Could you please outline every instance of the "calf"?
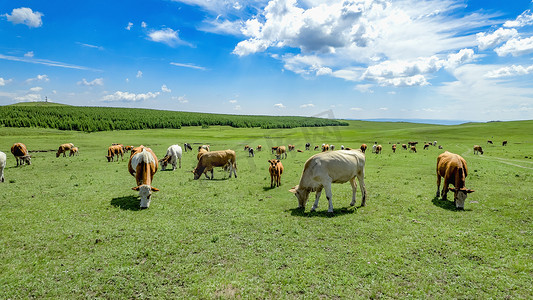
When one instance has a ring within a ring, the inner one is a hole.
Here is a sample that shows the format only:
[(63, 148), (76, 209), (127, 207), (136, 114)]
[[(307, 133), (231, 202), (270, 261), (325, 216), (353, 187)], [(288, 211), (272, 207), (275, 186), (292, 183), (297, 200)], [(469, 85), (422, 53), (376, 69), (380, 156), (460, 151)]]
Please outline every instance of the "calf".
[(109, 162), (115, 161), (114, 160), (115, 155), (117, 158), (117, 163), (118, 161), (119, 156), (123, 159), (124, 152), (122, 146), (120, 145), (113, 145), (108, 148), (108, 154), (106, 157), (108, 161)]
[(362, 144), (360, 147), (360, 149), (364, 154), (367, 148), (367, 145), (366, 144)]
[(129, 146), (124, 146), (124, 152), (126, 153), (130, 151), (135, 147), (131, 145)]
[(79, 155), (79, 149), (78, 147), (74, 147), (70, 149), (69, 156), (70, 158), (70, 156)]
[(4, 174), (4, 169), (6, 165), (7, 157), (5, 153), (0, 151), (0, 182), (4, 182), (5, 181)]
[(328, 145), (330, 144), (322, 144), (322, 152), (329, 151), (330, 146)]
[(26, 146), (22, 143), (16, 143), (12, 145), (11, 149), (11, 153), (15, 156), (16, 160), (17, 166), (26, 164), (31, 165), (31, 157), (28, 153)]
[[(232, 172), (237, 179), (236, 168), (236, 156), (235, 151), (231, 150), (220, 150), (222, 151), (205, 152), (200, 158), (196, 167), (193, 172), (194, 174), (194, 180), (196, 180), (207, 170), (211, 170), (211, 176), (210, 180), (214, 178), (213, 169), (215, 167), (223, 167), (228, 164), (230, 179)], [(209, 176), (205, 173), (206, 176), (209, 180)]]
[(276, 155), (277, 159), (281, 159), (284, 155), (285, 157), (286, 158), (287, 158), (287, 154), (285, 146), (279, 146), (276, 151)]
[(473, 150), (474, 154), (483, 154), (483, 152), (482, 147), (478, 145), (474, 145)]
[(366, 202), (366, 188), (364, 182), (365, 155), (358, 149), (354, 150), (341, 150), (316, 154), (311, 157), (306, 161), (299, 184), (289, 191), (294, 193), (298, 200), (299, 208), (305, 208), (310, 192), (316, 192), (315, 202), (311, 210), (314, 211), (318, 208), (318, 203), (322, 190), (325, 189), (327, 198), (329, 203), (328, 212), (333, 212), (331, 183), (344, 183), (349, 181), (352, 187), (352, 197), (351, 206), (355, 206), (357, 185), (356, 180), (357, 177), (362, 193), (362, 201), (361, 206), (365, 206)]
[[(440, 188), (441, 178), (444, 178), (442, 193), (442, 199), (447, 201), (447, 193), (449, 189), (454, 192), (454, 203), (457, 209), (464, 210), (464, 203), (468, 194), (474, 192), (474, 190), (468, 189), (465, 188), (465, 182), (467, 175), (467, 165), (465, 160), (460, 156), (450, 152), (446, 151), (437, 157), (437, 165), (436, 169), (437, 177), (437, 188), (436, 197), (440, 197)], [(448, 188), (448, 184), (453, 184), (455, 188)]]
[(177, 145), (171, 145), (167, 150), (165, 157), (159, 160), (159, 162), (163, 171), (165, 170), (169, 163), (173, 165), (173, 171), (176, 170), (176, 166), (179, 160), (179, 168), (181, 168), (182, 150), (180, 146), (176, 144)]
[(139, 191), (139, 195), (141, 199), (140, 204), (141, 209), (149, 208), (152, 192), (156, 192), (160, 190), (151, 185), (153, 180), (153, 178), (158, 169), (157, 158), (154, 152), (150, 149), (142, 145), (133, 149), (132, 149), (130, 158), (128, 164), (128, 170), (131, 175), (135, 177), (137, 186), (132, 188), (132, 190)]
[(61, 153), (64, 157), (66, 157), (66, 152), (69, 151), (71, 151), (69, 150), (75, 146), (71, 143), (68, 143), (60, 145), (56, 154), (56, 157), (59, 157)]
[(288, 147), (288, 151), (290, 152), (295, 150), (295, 145), (289, 144)]
[(319, 147), (317, 144), (314, 148), (314, 152), (315, 151), (319, 149)]
[(269, 173), (271, 178), (271, 188), (276, 187), (274, 186), (280, 187), (281, 183), (280, 179), (284, 169), (282, 164), (280, 160), (276, 159), (272, 159), (267, 161), (270, 163), (269, 169)]

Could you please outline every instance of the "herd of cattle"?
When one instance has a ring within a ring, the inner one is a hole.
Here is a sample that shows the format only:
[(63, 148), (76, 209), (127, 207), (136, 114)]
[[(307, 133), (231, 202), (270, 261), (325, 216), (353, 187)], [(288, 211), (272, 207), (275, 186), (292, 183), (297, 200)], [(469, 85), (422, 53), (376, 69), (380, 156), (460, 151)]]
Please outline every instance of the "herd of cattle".
[[(296, 195), (300, 209), (305, 207), (311, 192), (315, 192), (315, 201), (311, 211), (316, 210), (322, 190), (325, 189), (327, 199), (329, 203), (328, 212), (333, 212), (331, 184), (350, 182), (352, 189), (352, 200), (350, 205), (354, 206), (356, 201), (357, 179), (362, 193), (361, 207), (366, 204), (366, 190), (364, 178), (367, 145), (363, 144), (357, 149), (352, 149), (343, 145), (336, 152), (334, 145), (322, 144), (321, 148), (315, 145), (314, 150), (322, 149), (322, 152), (311, 156), (306, 162), (298, 185), (289, 190)], [(149, 208), (152, 192), (160, 190), (152, 186), (152, 180), (160, 165), (163, 171), (171, 164), (173, 169), (181, 168), (182, 148), (178, 145), (173, 145), (168, 148), (165, 156), (159, 160), (151, 149), (142, 145), (138, 147), (113, 144), (108, 149), (107, 161), (111, 162), (119, 158), (123, 159), (124, 154), (131, 151), (128, 163), (128, 171), (136, 180), (137, 186), (131, 189), (139, 192), (141, 208)], [(454, 202), (457, 209), (464, 209), (464, 203), (468, 194), (475, 191), (465, 188), (465, 181), (468, 173), (466, 161), (459, 155), (446, 151), (438, 156), (436, 169), (437, 177), (437, 197), (442, 195), (442, 199), (447, 199), (448, 190), (454, 192)], [(198, 147), (197, 166), (193, 171), (195, 180), (199, 179), (203, 173), (208, 179), (213, 179), (213, 168), (222, 167), (229, 172), (229, 178), (233, 175), (237, 178), (236, 154), (234, 150), (210, 151), (210, 145), (202, 145)], [(271, 147), (271, 153), (276, 155), (276, 159), (269, 159), (269, 172), (271, 179), (271, 188), (280, 186), (284, 168), (281, 159), (287, 158), (287, 152), (293, 151), (304, 152), (290, 144), (286, 146)], [(26, 164), (31, 165), (31, 156), (23, 143), (15, 143), (11, 148), (11, 153), (15, 156), (17, 166)], [(59, 145), (56, 157), (65, 156), (68, 150), (70, 156), (79, 155), (79, 149), (71, 143)], [(6, 154), (0, 151), (0, 181), (4, 182), (4, 169), (6, 165)], [(401, 145), (402, 149), (416, 153), (417, 142), (410, 142)], [(255, 149), (247, 145), (243, 148), (253, 158), (255, 151), (262, 151), (262, 146), (258, 145)], [(372, 153), (381, 154), (384, 149), (376, 141), (372, 147)], [(483, 154), (482, 146), (474, 145), (474, 154)], [(424, 149), (437, 145), (437, 140), (432, 143), (424, 143)], [(185, 152), (193, 150), (190, 144), (184, 143)], [(391, 148), (393, 153), (397, 152), (397, 144), (393, 144)], [(309, 151), (312, 146), (308, 142), (304, 148)], [(442, 192), (440, 190), (441, 178), (444, 182)], [(503, 141), (501, 146), (506, 146), (508, 141)], [(455, 187), (449, 188), (450, 183)], [(494, 143), (490, 139), (487, 143)], [(207, 175), (210, 170), (211, 176)]]

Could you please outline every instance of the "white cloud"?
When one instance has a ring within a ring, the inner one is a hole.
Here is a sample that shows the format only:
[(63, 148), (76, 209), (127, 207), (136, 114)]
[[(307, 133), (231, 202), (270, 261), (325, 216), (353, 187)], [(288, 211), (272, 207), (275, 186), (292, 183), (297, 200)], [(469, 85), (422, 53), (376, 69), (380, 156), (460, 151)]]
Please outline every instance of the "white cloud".
[(171, 91), (170, 87), (169, 89), (164, 83), (161, 88), (162, 92), (170, 93)]
[(285, 106), (281, 103), (277, 103), (279, 104), (274, 104), (274, 108), (275, 107), (279, 109), (283, 109), (287, 107)]
[(514, 76), (525, 75), (533, 73), (533, 65), (528, 66), (516, 65), (511, 65), (513, 66), (508, 66), (493, 70), (490, 71), (485, 74), (485, 77), (490, 78), (496, 78), (509, 77)]
[(229, 100), (229, 103), (234, 104), (235, 104), (239, 101), (235, 100)]
[(15, 97), (14, 100), (18, 102), (32, 102), (41, 101), (41, 95), (39, 94), (28, 93), (27, 95)]
[(104, 50), (104, 48), (100, 46), (93, 45), (84, 43), (78, 43), (80, 42), (76, 43), (84, 47), (97, 49), (100, 50)]
[(143, 21), (142, 23), (141, 21), (141, 27), (143, 28), (147, 28), (147, 23)]
[(519, 56), (528, 54), (533, 53), (533, 37), (521, 39), (522, 38), (515, 38), (508, 41), (503, 45), (494, 51), (500, 56), (512, 55), (513, 56)]
[(152, 93), (154, 92), (142, 93), (138, 94), (127, 92), (117, 91), (113, 94), (107, 95), (102, 98), (102, 101), (107, 102), (121, 101), (124, 102), (132, 102), (143, 101), (156, 98), (156, 97), (160, 95), (160, 92), (158, 92)]
[(39, 12), (33, 12), (31, 8), (22, 7), (21, 8), (13, 9), (11, 15), (7, 14), (3, 15), (6, 16), (8, 21), (12, 22), (14, 24), (22, 24), (26, 25), (31, 28), (36, 28), (42, 26), (42, 18), (43, 14)]
[(372, 84), (359, 84), (355, 86), (355, 90), (356, 90), (362, 93), (373, 93), (372, 87), (375, 86)]
[(97, 78), (89, 82), (84, 78), (76, 84), (79, 84), (77, 85), (90, 86), (103, 86), (103, 78)]
[(500, 44), (501, 44), (518, 35), (517, 29), (508, 29), (500, 28), (492, 33), (483, 33), (483, 32), (476, 34), (476, 38), (479, 50), (484, 50), (489, 48), (493, 48)]
[(200, 70), (204, 70), (202, 71), (208, 70), (204, 67), (200, 66), (193, 65), (195, 64), (183, 63), (171, 62), (170, 64), (175, 66), (189, 68)]
[(37, 93), (38, 93), (44, 89), (41, 87), (32, 87), (31, 89), (30, 87), (30, 92)]
[(131, 29), (134, 24), (132, 22), (128, 22), (127, 26), (124, 28), (127, 30), (131, 30)]
[(89, 68), (81, 66), (73, 65), (65, 63), (50, 60), (42, 59), (36, 59), (32, 57), (26, 56), (22, 57), (18, 57), (5, 55), (0, 54), (0, 59), (11, 61), (25, 62), (28, 63), (39, 64), (49, 66), (59, 67), (66, 68), (84, 70), (91, 70), (96, 71), (96, 70)]
[(12, 80), (13, 79), (7, 79), (7, 80), (3, 78), (0, 77), (0, 86), (5, 86), (5, 85), (10, 83)]
[(383, 111), (387, 111), (390, 109), (386, 107), (382, 107), (380, 108), (379, 109), (379, 110)]
[(136, 78), (142, 78), (143, 74), (143, 72), (139, 70), (138, 71), (136, 75)]
[(48, 76), (48, 75), (43, 74), (41, 75), (37, 75), (36, 77), (27, 79), (26, 82), (26, 83), (30, 83), (34, 81), (49, 82), (50, 80)]
[(172, 97), (173, 100), (176, 100), (181, 103), (184, 104), (189, 102), (185, 95), (177, 97)]
[(358, 107), (353, 107), (349, 109), (352, 111), (363, 111), (363, 109)]
[(314, 104), (310, 103), (308, 104), (306, 104), (300, 105), (300, 108), (311, 108), (315, 106)]
[(34, 52), (32, 51), (30, 51), (26, 53), (25, 52), (24, 57), (28, 57), (30, 58), (34, 57)]
[(155, 42), (159, 42), (167, 45), (171, 47), (174, 47), (181, 44), (182, 45), (189, 45), (190, 47), (190, 44), (180, 39), (178, 35), (179, 31), (171, 29), (172, 28), (164, 28), (166, 29), (158, 30), (153, 30), (148, 33), (148, 39)]
[(512, 21), (507, 21), (502, 25), (505, 27), (522, 27), (527, 26), (533, 24), (533, 14), (529, 9), (525, 11), (514, 20)]
[(239, 105), (235, 105), (233, 109), (233, 110), (240, 111), (241, 110), (241, 106)]

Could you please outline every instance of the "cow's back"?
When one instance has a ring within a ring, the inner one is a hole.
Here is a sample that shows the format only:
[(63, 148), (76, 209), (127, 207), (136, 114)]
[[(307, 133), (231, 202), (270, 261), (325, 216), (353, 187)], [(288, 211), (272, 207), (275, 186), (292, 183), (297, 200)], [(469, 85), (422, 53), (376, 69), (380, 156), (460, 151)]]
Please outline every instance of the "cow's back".
[(11, 147), (11, 151), (14, 156), (24, 156), (28, 154), (26, 147), (23, 143), (16, 143)]
[(200, 156), (198, 164), (199, 166), (208, 167), (220, 167), (225, 165), (228, 161), (234, 163), (236, 159), (235, 151), (231, 150), (222, 150), (218, 151), (213, 151), (207, 152)]
[(344, 183), (355, 177), (360, 172), (364, 172), (365, 157), (361, 150), (356, 149), (354, 150), (340, 150), (329, 152), (324, 152), (314, 155), (306, 161), (300, 183), (300, 186), (308, 186), (313, 187), (319, 182), (323, 180), (326, 176), (330, 178), (333, 183)]
[(466, 161), (459, 155), (446, 151), (439, 155), (437, 159), (437, 172), (440, 176), (445, 177), (447, 176), (451, 179), (453, 179), (459, 171), (463, 169), (465, 178), (467, 174), (467, 168)]

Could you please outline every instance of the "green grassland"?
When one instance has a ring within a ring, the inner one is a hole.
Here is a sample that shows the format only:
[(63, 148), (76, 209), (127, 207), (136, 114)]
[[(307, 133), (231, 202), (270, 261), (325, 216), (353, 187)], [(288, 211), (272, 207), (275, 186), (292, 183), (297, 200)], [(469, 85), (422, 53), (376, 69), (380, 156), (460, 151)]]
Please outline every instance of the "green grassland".
[[(236, 128), (221, 126), (96, 132), (64, 131), (34, 128), (0, 128), (0, 150), (8, 154), (4, 183), (0, 183), (0, 299), (37, 298), (69, 299), (82, 298), (270, 298), (404, 298), (531, 299), (533, 271), (533, 121), (478, 123), (449, 126), (419, 124), (348, 121), (349, 126), (278, 129)], [(301, 150), (306, 142), (316, 145), (324, 143), (357, 148), (362, 142), (371, 145), (375, 140), (384, 146), (383, 155), (366, 153), (367, 206), (360, 207), (361, 195), (358, 189), (356, 207), (350, 207), (351, 189), (349, 184), (333, 184), (334, 214), (327, 214), (327, 201), (323, 195), (317, 212), (310, 212), (311, 202), (304, 211), (297, 209), (297, 200), (288, 190), (298, 183), (304, 162), (317, 151), (291, 152), (283, 162), (282, 187), (271, 189), (267, 160), (273, 158), (268, 148), (275, 145), (295, 144)], [(127, 157), (118, 162), (108, 163), (105, 158), (107, 147), (115, 142), (130, 145), (148, 145), (161, 158), (170, 144), (210, 144), (213, 150), (234, 149), (237, 153), (238, 178), (230, 178), (221, 170), (215, 170), (215, 180), (193, 180), (192, 170), (196, 164), (196, 151), (185, 153), (181, 170), (157, 172), (153, 185), (161, 190), (154, 194), (150, 208), (140, 211), (134, 178), (127, 172)], [(468, 163), (467, 187), (475, 190), (467, 199), (464, 212), (455, 210), (452, 195), (447, 202), (436, 198), (435, 158), (443, 151), (433, 147), (413, 153), (400, 149), (393, 155), (390, 143), (412, 141), (437, 141), (445, 149), (462, 155)], [(24, 142), (32, 153), (32, 165), (18, 167), (8, 149), (14, 142)], [(60, 143), (72, 142), (80, 148), (80, 156), (55, 158), (55, 151)], [(243, 149), (245, 144), (267, 148), (251, 159)], [(473, 144), (483, 145), (485, 155), (473, 155)], [(509, 140), (508, 146), (502, 147), (501, 140)]]

